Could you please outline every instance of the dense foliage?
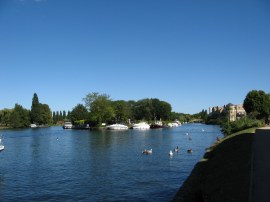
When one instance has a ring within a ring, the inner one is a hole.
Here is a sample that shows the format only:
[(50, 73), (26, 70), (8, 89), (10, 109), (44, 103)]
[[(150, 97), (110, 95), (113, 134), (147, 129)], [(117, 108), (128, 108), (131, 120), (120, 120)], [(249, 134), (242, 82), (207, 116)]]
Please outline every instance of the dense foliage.
[(270, 96), (263, 91), (262, 90), (256, 91), (258, 90), (252, 90), (247, 94), (243, 105), (246, 111), (249, 115), (259, 119), (265, 118), (263, 119), (268, 119), (269, 114), (270, 110)]
[(239, 131), (250, 128), (255, 127), (260, 127), (264, 125), (263, 121), (261, 120), (254, 119), (249, 117), (244, 117), (242, 118), (237, 120), (233, 122), (223, 121), (221, 127), (222, 127), (222, 131), (227, 135), (238, 132)]
[(52, 123), (52, 113), (49, 106), (46, 104), (44, 104), (40, 103), (38, 97), (36, 93), (34, 93), (32, 101), (31, 111), (30, 112), (31, 122), (38, 125), (48, 125)]
[(77, 104), (79, 105), (76, 105), (73, 109), (70, 114), (70, 118), (72, 122), (83, 120), (87, 120), (89, 118), (89, 114), (85, 106), (81, 104)]
[(38, 97), (36, 93), (34, 93), (32, 101), (31, 111), (30, 114), (31, 118), (31, 122), (37, 124), (41, 122), (40, 111), (40, 105)]
[(39, 103), (38, 97), (36, 93), (34, 93), (34, 97), (33, 95), (31, 110), (28, 110), (24, 108), (20, 105), (15, 103), (15, 107), (12, 109), (6, 109), (0, 110), (0, 125), (2, 126), (14, 128), (20, 128), (29, 127), (31, 123), (34, 123), (38, 125), (50, 125), (52, 122), (52, 113), (49, 106), (46, 104)]
[(15, 104), (15, 106), (10, 115), (9, 120), (9, 124), (14, 128), (21, 128), (28, 127), (30, 124), (30, 114), (28, 110), (23, 108), (21, 105), (17, 104)]

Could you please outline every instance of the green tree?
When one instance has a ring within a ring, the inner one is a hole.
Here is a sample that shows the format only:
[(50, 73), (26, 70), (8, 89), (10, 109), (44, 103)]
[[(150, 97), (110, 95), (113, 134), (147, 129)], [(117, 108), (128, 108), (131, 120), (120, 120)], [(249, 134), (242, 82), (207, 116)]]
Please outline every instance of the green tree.
[(123, 100), (119, 100), (112, 102), (115, 114), (116, 121), (119, 122), (125, 122), (129, 119), (131, 118), (131, 108), (128, 102), (127, 102)]
[(10, 115), (10, 123), (11, 127), (16, 128), (20, 128), (29, 127), (30, 123), (30, 114), (28, 110), (23, 108), (21, 105), (17, 104), (15, 104), (15, 106)]
[(60, 113), (59, 117), (60, 121), (63, 121), (63, 115), (61, 110)]
[(32, 101), (31, 111), (30, 114), (31, 118), (31, 122), (34, 123), (39, 124), (41, 120), (40, 119), (40, 105), (38, 97), (36, 93), (34, 93)]
[(56, 114), (54, 110), (53, 112), (53, 122), (55, 125), (56, 121)]
[(57, 111), (56, 114), (56, 119), (55, 117), (56, 123), (60, 120), (59, 117), (59, 111)]
[(74, 123), (76, 121), (83, 120), (87, 120), (89, 116), (89, 114), (85, 106), (81, 104), (77, 104), (73, 109), (70, 114), (71, 121)]
[(40, 104), (40, 124), (47, 125), (51, 124), (52, 122), (52, 113), (48, 105), (46, 104)]
[(95, 125), (99, 124), (103, 122), (109, 122), (113, 120), (115, 116), (113, 107), (112, 106), (112, 102), (109, 95), (105, 94), (101, 94), (94, 92), (86, 95), (85, 99), (84, 97), (83, 99), (85, 103), (85, 107), (89, 110), (90, 114), (90, 118), (91, 122)]
[(261, 90), (251, 90), (246, 96), (243, 106), (248, 114), (252, 116), (253, 115), (260, 119), (263, 118), (267, 119), (269, 115), (270, 103), (270, 99), (268, 94)]
[(3, 125), (8, 126), (10, 120), (10, 116), (12, 111), (11, 109), (4, 109), (0, 111), (0, 123)]
[(134, 115), (135, 120), (145, 120), (149, 121), (154, 119), (156, 115), (154, 113), (153, 109), (152, 100), (150, 99), (142, 99), (138, 101), (135, 104), (133, 109)]
[(170, 104), (164, 101), (159, 101), (161, 100), (154, 98), (156, 99), (151, 99), (152, 103), (152, 107), (153, 111), (152, 114), (154, 113), (157, 119), (169, 120), (171, 115), (171, 112), (172, 108)]
[(67, 119), (66, 118), (66, 111), (64, 109), (63, 114), (63, 120)]
[(169, 120), (171, 115), (171, 111), (172, 109), (170, 104), (164, 101), (160, 101), (159, 99), (155, 98), (153, 99), (144, 99), (137, 101), (134, 105), (133, 109), (134, 117), (136, 120), (140, 120), (145, 119), (149, 121), (154, 119), (158, 119)]

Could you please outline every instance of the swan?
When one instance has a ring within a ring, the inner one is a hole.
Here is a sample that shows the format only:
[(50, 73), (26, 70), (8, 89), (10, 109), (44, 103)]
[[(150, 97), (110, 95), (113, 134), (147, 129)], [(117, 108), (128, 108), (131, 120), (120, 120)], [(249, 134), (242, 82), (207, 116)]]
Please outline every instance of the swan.
[(173, 155), (173, 154), (172, 150), (170, 150), (169, 155), (171, 158)]
[(188, 149), (187, 151), (188, 153), (192, 153), (194, 151), (192, 149)]
[(146, 149), (141, 152), (144, 154), (152, 154), (152, 149), (150, 149), (148, 150)]
[(177, 146), (174, 150), (174, 152), (178, 152), (179, 151), (179, 147)]

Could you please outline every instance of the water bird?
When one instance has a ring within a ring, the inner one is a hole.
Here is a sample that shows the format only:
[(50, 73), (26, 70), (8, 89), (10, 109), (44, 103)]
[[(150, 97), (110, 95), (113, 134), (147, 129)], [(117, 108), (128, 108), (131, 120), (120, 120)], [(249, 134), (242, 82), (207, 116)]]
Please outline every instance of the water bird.
[(144, 154), (152, 154), (152, 149), (150, 149), (148, 150), (146, 149), (141, 152)]
[(187, 139), (192, 140), (192, 138), (190, 137)]
[(178, 152), (179, 151), (179, 147), (177, 146), (178, 147), (174, 148), (174, 152)]
[(190, 134), (186, 133), (187, 136)]
[(173, 154), (172, 150), (170, 150), (169, 155), (171, 158), (173, 155)]
[(192, 149), (188, 149), (187, 151), (188, 153), (192, 153), (194, 151)]

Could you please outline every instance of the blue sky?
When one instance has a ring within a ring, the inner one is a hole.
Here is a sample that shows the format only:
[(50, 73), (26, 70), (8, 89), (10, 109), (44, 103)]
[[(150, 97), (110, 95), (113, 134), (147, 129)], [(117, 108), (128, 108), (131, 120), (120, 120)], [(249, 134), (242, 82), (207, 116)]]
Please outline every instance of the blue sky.
[(113, 100), (137, 100), (145, 98), (157, 98), (169, 102), (175, 112), (195, 113), (212, 106), (220, 106), (230, 102), (236, 104), (242, 103), (247, 93), (255, 88), (270, 93), (270, 2), (266, 0), (242, 1), (226, 0), (222, 1), (210, 0), (201, 1), (185, 0), (35, 0), (0, 0), (0, 109), (14, 107), (15, 103), (19, 103), (30, 110), (33, 95), (36, 91), (41, 103), (47, 103), (53, 111), (60, 110), (71, 110), (77, 103), (83, 103), (82, 99), (87, 93), (96, 92), (109, 94)]

